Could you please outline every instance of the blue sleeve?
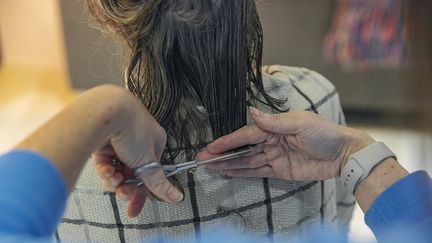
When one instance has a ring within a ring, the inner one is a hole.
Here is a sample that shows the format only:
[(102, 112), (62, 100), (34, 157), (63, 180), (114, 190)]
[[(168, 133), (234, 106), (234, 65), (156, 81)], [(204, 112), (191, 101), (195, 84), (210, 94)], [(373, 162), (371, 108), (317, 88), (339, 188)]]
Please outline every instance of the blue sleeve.
[(67, 197), (67, 188), (63, 178), (60, 173), (48, 159), (35, 152), (28, 150), (14, 150), (0, 157), (0, 235), (24, 236), (37, 237), (44, 237), (52, 235), (63, 213)]
[(374, 233), (378, 240), (385, 238), (390, 229), (403, 228), (418, 229), (418, 232), (426, 233), (424, 229), (432, 229), (432, 180), (425, 171), (417, 171), (401, 179), (385, 190), (382, 194), (378, 196), (365, 215), (365, 221)]

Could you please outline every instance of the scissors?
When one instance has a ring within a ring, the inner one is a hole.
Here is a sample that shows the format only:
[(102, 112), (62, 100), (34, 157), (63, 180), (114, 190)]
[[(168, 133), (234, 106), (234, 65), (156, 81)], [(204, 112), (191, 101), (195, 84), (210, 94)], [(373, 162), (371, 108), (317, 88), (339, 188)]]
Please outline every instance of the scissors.
[(141, 185), (144, 183), (139, 176), (142, 172), (150, 170), (159, 169), (159, 168), (163, 170), (166, 177), (169, 177), (177, 174), (186, 172), (205, 164), (213, 163), (227, 160), (241, 157), (246, 154), (252, 151), (255, 145), (246, 145), (246, 146), (238, 148), (227, 153), (221, 156), (206, 160), (199, 161), (195, 160), (190, 161), (182, 163), (170, 165), (163, 165), (159, 162), (155, 161), (153, 162), (147, 163), (135, 169), (134, 170), (135, 178), (130, 178), (123, 181), (123, 184), (136, 184)]

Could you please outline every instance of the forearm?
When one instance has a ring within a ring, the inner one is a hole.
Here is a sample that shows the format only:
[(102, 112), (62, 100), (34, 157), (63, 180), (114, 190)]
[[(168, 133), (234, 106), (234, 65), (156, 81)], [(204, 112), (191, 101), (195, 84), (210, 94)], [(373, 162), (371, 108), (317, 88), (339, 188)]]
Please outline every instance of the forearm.
[(382, 193), (389, 187), (400, 179), (409, 174), (396, 160), (392, 158), (388, 158), (379, 164), (373, 169), (368, 177), (363, 181), (359, 185), (355, 193), (355, 196), (358, 203), (363, 212), (366, 212), (378, 196)]
[(107, 144), (111, 136), (123, 127), (127, 118), (124, 116), (125, 112), (125, 105), (121, 102), (123, 95), (121, 90), (112, 86), (102, 86), (91, 90), (78, 97), (75, 102), (62, 111), (48, 122), (37, 130), (17, 146), (19, 148), (27, 148), (33, 150), (42, 154), (52, 161), (64, 177), (70, 191), (76, 181), (79, 174), (86, 161), (94, 150), (102, 144)]

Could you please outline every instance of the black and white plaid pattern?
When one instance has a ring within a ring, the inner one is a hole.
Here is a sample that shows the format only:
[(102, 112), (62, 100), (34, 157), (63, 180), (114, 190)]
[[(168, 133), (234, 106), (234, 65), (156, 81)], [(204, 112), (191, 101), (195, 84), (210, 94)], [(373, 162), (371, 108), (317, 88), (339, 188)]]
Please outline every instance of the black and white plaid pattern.
[[(278, 179), (244, 178), (229, 178), (220, 173), (199, 168), (195, 174), (185, 174), (177, 177), (185, 189), (185, 200), (178, 204), (170, 204), (152, 200), (146, 202), (143, 212), (136, 219), (129, 219), (126, 213), (127, 203), (117, 200), (113, 194), (103, 195), (101, 181), (95, 171), (93, 163), (88, 163), (82, 174), (74, 192), (70, 196), (67, 210), (56, 234), (57, 240), (83, 242), (137, 242), (150, 239), (161, 241), (180, 242), (182, 238), (195, 234), (196, 239), (215, 228), (229, 230), (250, 230), (267, 237), (268, 241), (276, 239), (301, 237), (309, 223), (317, 223), (327, 227), (347, 229), (354, 204), (354, 197), (344, 192), (337, 180), (302, 182), (290, 182)], [(279, 66), (264, 67), (264, 86), (272, 97), (288, 98), (285, 109), (289, 107), (290, 111), (307, 110), (315, 112), (336, 123), (345, 124), (337, 92), (329, 81), (315, 72), (302, 68)], [(267, 107), (261, 106), (260, 109), (271, 112)]]

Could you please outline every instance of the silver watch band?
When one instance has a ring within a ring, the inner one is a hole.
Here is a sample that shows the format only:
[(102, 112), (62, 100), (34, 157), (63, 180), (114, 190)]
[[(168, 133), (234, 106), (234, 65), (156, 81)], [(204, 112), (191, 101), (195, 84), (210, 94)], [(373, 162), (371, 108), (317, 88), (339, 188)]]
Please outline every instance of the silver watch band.
[(341, 177), (344, 188), (354, 194), (356, 190), (358, 185), (369, 175), (372, 169), (380, 163), (387, 158), (392, 157), (396, 159), (396, 155), (382, 142), (375, 142), (348, 157), (346, 164), (342, 170)]

